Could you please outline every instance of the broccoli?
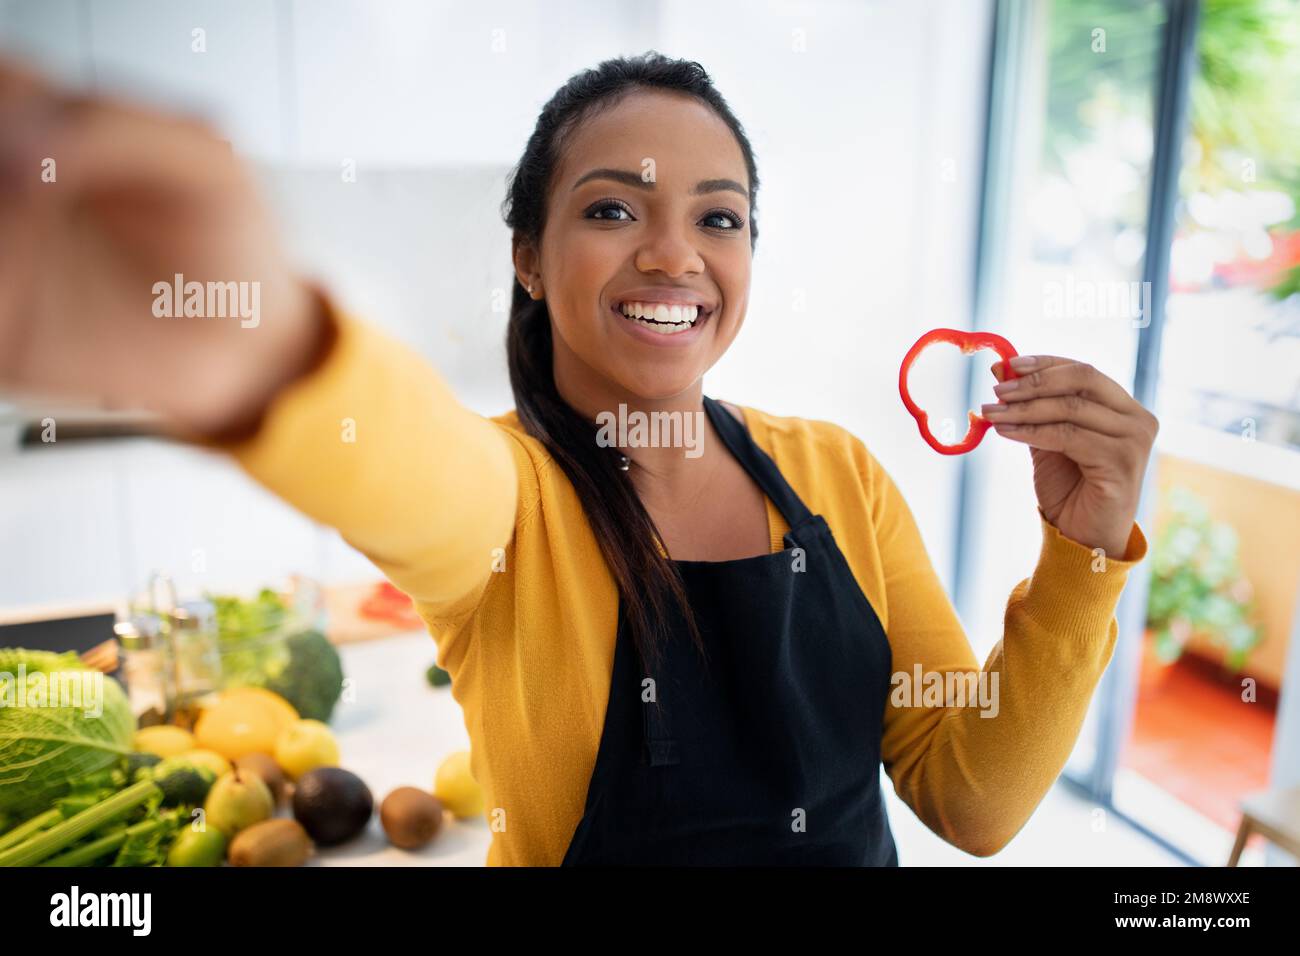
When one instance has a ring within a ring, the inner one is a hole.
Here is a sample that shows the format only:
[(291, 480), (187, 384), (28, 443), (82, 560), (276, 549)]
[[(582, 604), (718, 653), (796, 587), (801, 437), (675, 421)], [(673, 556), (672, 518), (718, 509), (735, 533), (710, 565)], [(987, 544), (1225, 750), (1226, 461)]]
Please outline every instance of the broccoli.
[(194, 805), (202, 805), (213, 783), (210, 769), (205, 776), (204, 769), (177, 769), (155, 781), (164, 794), (162, 802), (163, 806)]
[(175, 756), (167, 759), (156, 765), (137, 769), (133, 781), (149, 780), (155, 783), (163, 793), (162, 806), (192, 805), (202, 805), (216, 778), (216, 773), (209, 768), (196, 766), (188, 762), (184, 756)]
[(292, 636), (286, 641), (290, 657), (285, 668), (265, 684), (265, 688), (283, 696), (298, 712), (301, 717), (319, 720), (328, 723), (342, 692), (343, 670), (338, 652), (323, 634), (315, 630), (308, 630)]

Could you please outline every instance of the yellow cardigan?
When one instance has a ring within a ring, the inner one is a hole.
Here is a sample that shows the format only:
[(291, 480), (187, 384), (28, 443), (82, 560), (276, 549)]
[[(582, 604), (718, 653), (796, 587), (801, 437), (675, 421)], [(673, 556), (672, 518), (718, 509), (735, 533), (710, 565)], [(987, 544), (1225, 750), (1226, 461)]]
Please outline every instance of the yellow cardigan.
[[(337, 339), (319, 367), (278, 394), (253, 437), (218, 445), (259, 482), (314, 519), (334, 527), (413, 600), (436, 643), (438, 664), (449, 672), (471, 741), (471, 770), (484, 791), (492, 837), (487, 865), (558, 865), (579, 822), (602, 731), (612, 670), (618, 603), (616, 587), (570, 481), (539, 442), (524, 432), (514, 412), (487, 419), (459, 404), (442, 378), (416, 353), (369, 324), (335, 311)], [(1117, 631), (1113, 613), (1131, 567), (1145, 556), (1148, 543), (1135, 522), (1123, 560), (1096, 561), (1091, 550), (1061, 534), (1041, 514), (1042, 544), (1037, 567), (1008, 597), (1004, 636), (983, 667), (998, 674), (999, 713), (991, 720), (976, 706), (887, 706), (881, 758), (897, 792), (927, 826), (949, 842), (976, 856), (995, 854), (1019, 831), (1056, 778), (1072, 749), (1096, 684), (1113, 653)], [(893, 674), (980, 671), (961, 625), (931, 565), (912, 514), (897, 486), (859, 439), (830, 422), (778, 416), (741, 405), (749, 430), (813, 512), (823, 514), (890, 640)], [(782, 550), (786, 522), (768, 499), (772, 552)]]

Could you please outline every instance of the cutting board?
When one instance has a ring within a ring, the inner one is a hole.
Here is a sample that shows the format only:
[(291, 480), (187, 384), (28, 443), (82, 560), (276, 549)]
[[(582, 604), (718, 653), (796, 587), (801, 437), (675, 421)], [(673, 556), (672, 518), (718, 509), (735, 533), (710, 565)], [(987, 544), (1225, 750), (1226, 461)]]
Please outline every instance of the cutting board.
[(371, 580), (362, 583), (328, 586), (322, 589), (327, 615), (326, 636), (336, 645), (371, 641), (406, 634), (426, 632), (424, 625), (416, 619), (410, 626), (391, 621), (370, 619), (362, 616), (360, 612), (361, 605), (373, 592), (379, 581)]

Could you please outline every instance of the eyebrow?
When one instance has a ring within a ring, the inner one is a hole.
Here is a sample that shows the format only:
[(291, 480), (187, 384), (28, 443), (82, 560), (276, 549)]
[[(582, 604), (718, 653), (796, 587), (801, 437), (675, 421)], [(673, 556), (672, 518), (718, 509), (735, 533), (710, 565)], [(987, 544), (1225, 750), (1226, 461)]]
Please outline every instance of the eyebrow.
[[(635, 188), (651, 191), (655, 189), (655, 183), (644, 181), (641, 174), (637, 172), (608, 168), (597, 168), (586, 173), (575, 182), (573, 191), (588, 181), (599, 179), (611, 180)], [(721, 178), (701, 180), (692, 190), (692, 195), (699, 195), (726, 190), (734, 191), (748, 199), (748, 191), (739, 183), (730, 179)]]

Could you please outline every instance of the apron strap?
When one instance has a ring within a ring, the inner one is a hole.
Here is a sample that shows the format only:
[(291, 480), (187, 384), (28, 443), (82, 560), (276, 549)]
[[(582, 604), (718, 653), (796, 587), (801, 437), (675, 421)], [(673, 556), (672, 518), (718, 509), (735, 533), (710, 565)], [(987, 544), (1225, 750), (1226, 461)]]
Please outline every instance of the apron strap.
[(773, 460), (754, 440), (748, 429), (738, 421), (720, 402), (705, 395), (702, 401), (715, 429), (719, 432), (728, 448), (774, 503), (792, 530), (812, 516), (802, 500), (786, 480)]

